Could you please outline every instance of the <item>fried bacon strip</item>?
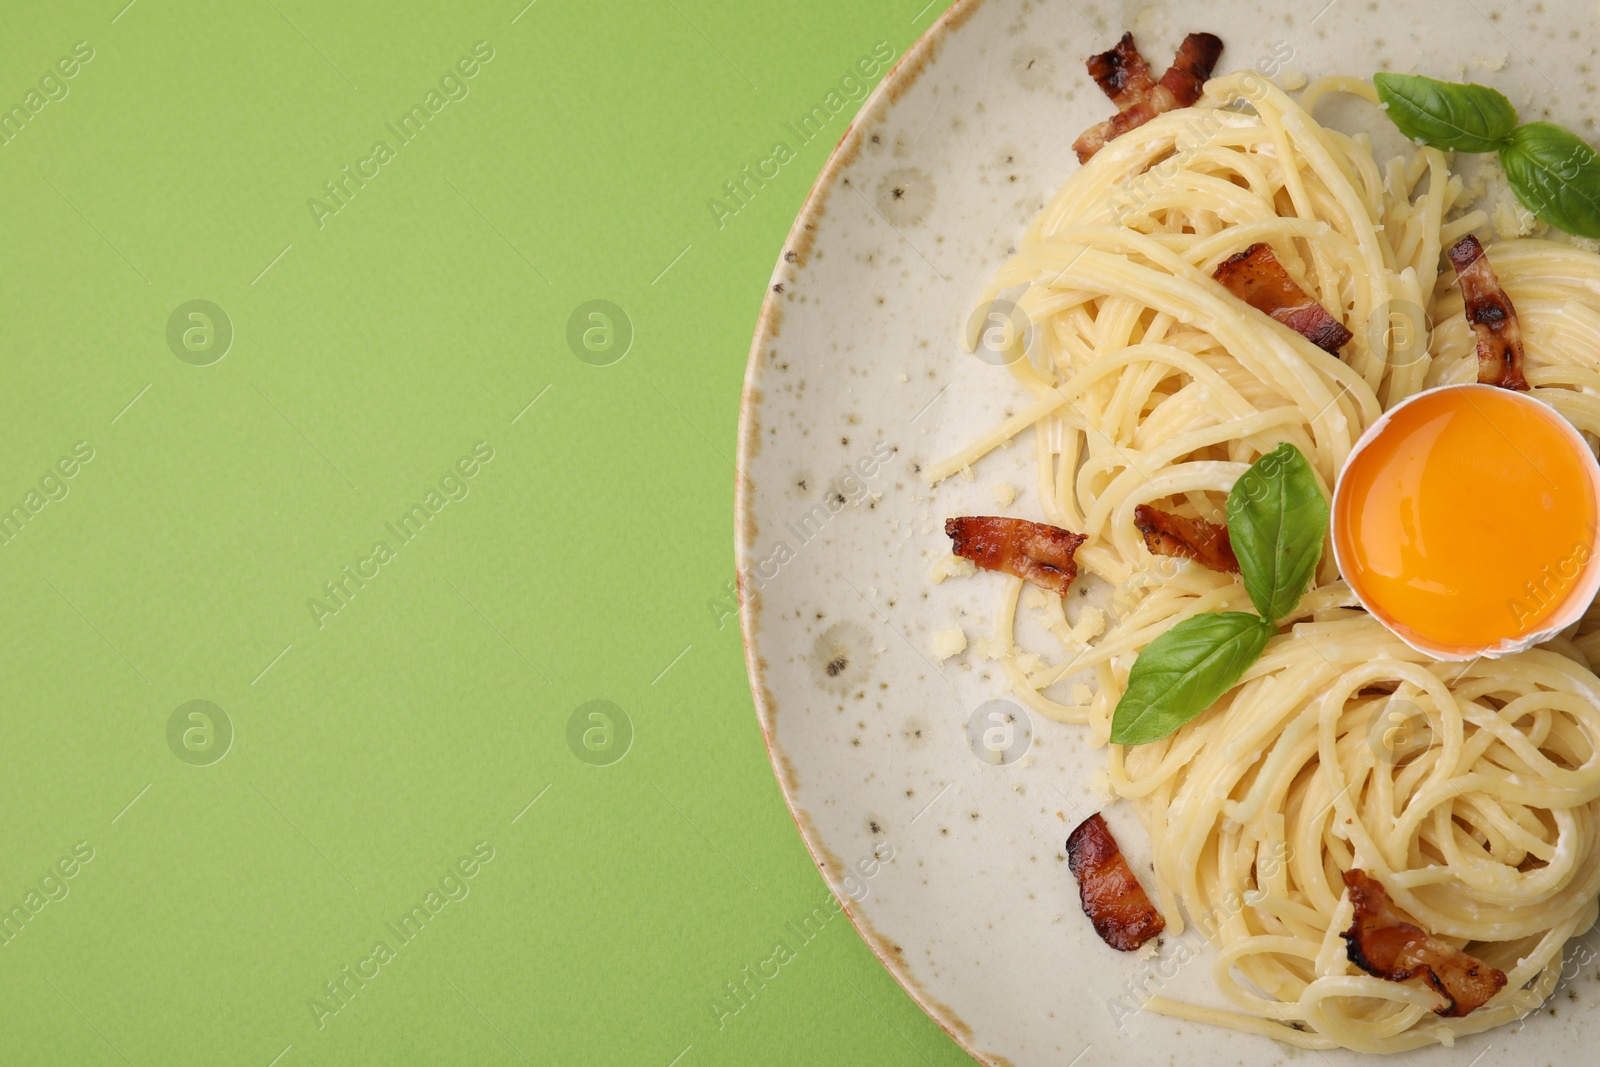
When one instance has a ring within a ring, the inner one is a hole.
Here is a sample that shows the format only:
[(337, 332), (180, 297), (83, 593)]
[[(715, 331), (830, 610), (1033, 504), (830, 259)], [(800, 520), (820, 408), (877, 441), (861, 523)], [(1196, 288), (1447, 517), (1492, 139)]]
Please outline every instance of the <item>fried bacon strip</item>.
[(1290, 328), (1330, 354), (1337, 354), (1340, 348), (1351, 340), (1352, 334), (1290, 277), (1267, 243), (1257, 243), (1223, 261), (1212, 276), (1235, 296)]
[(1089, 57), (1087, 65), (1090, 76), (1120, 110), (1133, 106), (1145, 100), (1157, 85), (1145, 60), (1135, 44), (1131, 33), (1125, 33), (1111, 51)]
[(1074, 553), (1087, 537), (1050, 525), (1015, 518), (997, 517), (959, 517), (945, 520), (945, 533), (953, 540), (953, 553), (971, 560), (979, 567), (1011, 574), (1058, 595), (1065, 595), (1077, 573)]
[(1217, 572), (1240, 574), (1240, 566), (1234, 554), (1226, 527), (1201, 519), (1191, 519), (1141, 504), (1135, 507), (1135, 525), (1143, 536), (1146, 546), (1152, 554), (1193, 559)]
[(1101, 939), (1113, 948), (1132, 952), (1163, 931), (1165, 922), (1133, 874), (1101, 815), (1097, 813), (1082, 822), (1067, 839), (1066, 848), (1070, 871), (1078, 879), (1082, 907)]
[(1084, 132), (1073, 144), (1080, 162), (1086, 162), (1109, 141), (1169, 110), (1190, 106), (1197, 100), (1223, 49), (1223, 41), (1209, 33), (1190, 33), (1180, 46), (1171, 67), (1156, 81), (1151, 80), (1149, 68), (1134, 43), (1131, 33), (1125, 33), (1116, 46), (1107, 52), (1090, 57), (1087, 64), (1090, 75), (1119, 108), (1118, 114)]
[(1210, 76), (1224, 47), (1221, 39), (1210, 33), (1192, 33), (1187, 35), (1177, 51), (1173, 64), (1162, 76), (1158, 85), (1172, 95), (1176, 107), (1188, 107), (1199, 98), (1205, 82)]
[(1341, 935), (1346, 939), (1348, 959), (1365, 972), (1397, 983), (1419, 976), (1446, 1001), (1434, 1013), (1447, 1017), (1465, 1016), (1488, 1001), (1506, 985), (1507, 976), (1501, 971), (1435, 937), (1398, 917), (1383, 886), (1360, 869), (1351, 869), (1343, 877), (1355, 910), (1351, 927)]
[(1500, 284), (1477, 239), (1469, 233), (1448, 250), (1448, 257), (1456, 272), (1464, 299), (1467, 322), (1471, 324), (1477, 339), (1478, 382), (1514, 390), (1528, 390), (1530, 386), (1523, 373), (1523, 348), (1519, 323), (1514, 306)]

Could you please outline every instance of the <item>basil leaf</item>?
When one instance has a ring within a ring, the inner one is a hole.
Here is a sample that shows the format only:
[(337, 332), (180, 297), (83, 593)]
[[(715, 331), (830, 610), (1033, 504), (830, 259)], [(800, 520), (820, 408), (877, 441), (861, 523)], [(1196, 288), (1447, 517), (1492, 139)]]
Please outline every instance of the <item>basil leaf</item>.
[(1482, 85), (1449, 83), (1417, 75), (1378, 73), (1373, 78), (1380, 99), (1394, 124), (1409, 138), (1440, 149), (1480, 152), (1496, 151), (1511, 135), (1518, 121), (1512, 102), (1496, 90)]
[(1261, 616), (1275, 622), (1290, 614), (1311, 582), (1320, 558), (1329, 522), (1329, 508), (1308, 462), (1294, 445), (1285, 442), (1258, 460), (1235, 484), (1227, 500), (1227, 525), (1231, 545), (1239, 562), (1246, 590)]
[(1518, 127), (1498, 152), (1509, 183), (1519, 200), (1547, 224), (1575, 235), (1600, 239), (1600, 162), (1594, 149), (1567, 129), (1548, 122), (1537, 122)]
[(1163, 738), (1207, 709), (1232, 687), (1261, 654), (1275, 628), (1260, 616), (1241, 612), (1199, 614), (1177, 624), (1141, 650), (1130, 673), (1129, 683), (1114, 712), (1110, 740), (1116, 744), (1137, 745)]

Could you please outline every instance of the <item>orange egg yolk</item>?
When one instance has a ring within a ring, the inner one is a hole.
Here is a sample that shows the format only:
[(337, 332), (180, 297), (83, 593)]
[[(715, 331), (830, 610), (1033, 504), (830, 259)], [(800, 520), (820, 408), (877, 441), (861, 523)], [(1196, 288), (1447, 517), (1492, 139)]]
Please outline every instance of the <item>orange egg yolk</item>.
[(1340, 497), (1333, 519), (1333, 535), (1346, 578), (1380, 618), (1407, 637), (1432, 648), (1469, 653), (1544, 630), (1584, 578), (1596, 539), (1596, 494), (1588, 460), (1553, 411), (1536, 402), (1491, 387), (1461, 387), (1429, 393), (1396, 410), (1388, 423), (1353, 457), (1340, 477)]

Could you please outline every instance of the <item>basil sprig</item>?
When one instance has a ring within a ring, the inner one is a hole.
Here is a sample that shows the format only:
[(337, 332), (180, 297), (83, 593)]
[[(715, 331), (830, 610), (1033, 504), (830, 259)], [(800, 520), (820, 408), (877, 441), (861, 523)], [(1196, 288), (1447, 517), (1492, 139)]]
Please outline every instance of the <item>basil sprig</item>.
[(1228, 534), (1247, 592), (1261, 615), (1242, 612), (1200, 613), (1173, 626), (1140, 651), (1131, 671), (1127, 687), (1114, 712), (1110, 741), (1125, 745), (1143, 744), (1165, 737), (1204, 711), (1227, 692), (1260, 657), (1280, 620), (1292, 612), (1315, 575), (1328, 525), (1329, 509), (1309, 463), (1294, 445), (1285, 442), (1259, 460), (1234, 484), (1227, 501)]
[(1570, 233), (1600, 239), (1600, 163), (1593, 148), (1563, 127), (1547, 122), (1535, 122), (1517, 128), (1500, 151), (1500, 158), (1509, 182), (1524, 206), (1552, 226)]
[(1140, 745), (1164, 737), (1206, 709), (1231, 688), (1261, 654), (1276, 628), (1261, 616), (1243, 612), (1206, 612), (1183, 620), (1165, 632), (1141, 652), (1130, 675), (1129, 684), (1115, 710), (1111, 740), (1122, 745)]
[(1252, 465), (1229, 493), (1226, 512), (1229, 538), (1240, 568), (1246, 590), (1260, 615), (1274, 622), (1292, 613), (1311, 580), (1318, 564), (1329, 519), (1329, 508), (1307, 459), (1287, 441)]
[(1373, 77), (1380, 100), (1397, 128), (1409, 138), (1439, 149), (1497, 153), (1511, 189), (1525, 207), (1550, 226), (1580, 236), (1600, 239), (1600, 160), (1592, 147), (1562, 126), (1542, 121), (1518, 126), (1515, 109), (1503, 94), (1482, 85), (1450, 83), (1415, 75), (1380, 73)]
[(1455, 84), (1415, 75), (1377, 73), (1373, 79), (1380, 99), (1394, 124), (1408, 137), (1441, 149), (1482, 153), (1496, 151), (1517, 126), (1517, 114), (1511, 102), (1501, 93), (1489, 87), (1472, 84)]

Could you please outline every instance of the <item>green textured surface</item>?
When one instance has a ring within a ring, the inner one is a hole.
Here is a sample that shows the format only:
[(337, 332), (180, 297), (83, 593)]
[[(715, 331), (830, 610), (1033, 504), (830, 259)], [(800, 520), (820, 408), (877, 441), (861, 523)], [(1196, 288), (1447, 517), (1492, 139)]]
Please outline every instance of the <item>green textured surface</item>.
[[(0, 511), (19, 505), (0, 545), (5, 649), (0, 909), (23, 909), (0, 936), (0, 1062), (140, 1065), (427, 1063), (705, 1064), (970, 1063), (900, 990), (840, 918), (740, 1009), (718, 1019), (713, 1001), (827, 893), (779, 797), (754, 721), (734, 619), (717, 615), (732, 568), (732, 460), (743, 362), (765, 282), (793, 217), (835, 136), (811, 142), (743, 211), (719, 224), (706, 204), (881, 41), (901, 55), (943, 5), (745, 5), (723, 0), (328, 7), (303, 0), (252, 0), (236, 5), (115, 0), (7, 9), (0, 39), (0, 106), (24, 108), (0, 134), (0, 314), (5, 340)], [(636, 336), (625, 359), (605, 367), (579, 361), (565, 340), (573, 309), (599, 298), (623, 307)], [(633, 723), (632, 750), (612, 765), (587, 765), (568, 747), (568, 718), (589, 700), (613, 701)], [(220, 305), (235, 333), (224, 359), (195, 367), (168, 348), (168, 317), (191, 299)], [(493, 53), (403, 148), (388, 128), (480, 42)], [(383, 139), (396, 152), (320, 226), (306, 203)], [(194, 699), (219, 705), (235, 733), (223, 759), (201, 733), (168, 735), (174, 710)], [(443, 481), (448, 496), (409, 542), (388, 528)], [(340, 606), (322, 591), (348, 564), (370, 575)], [(323, 988), (348, 966), (372, 975), (341, 1004)], [(94, 55), (69, 78), (42, 81), (79, 41)], [(407, 943), (389, 927), (415, 904), (428, 919)], [(93, 459), (46, 477), (76, 446)], [(493, 859), (446, 877), (475, 848)]]

